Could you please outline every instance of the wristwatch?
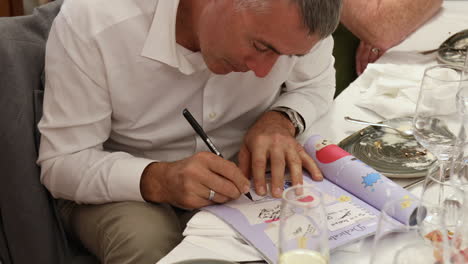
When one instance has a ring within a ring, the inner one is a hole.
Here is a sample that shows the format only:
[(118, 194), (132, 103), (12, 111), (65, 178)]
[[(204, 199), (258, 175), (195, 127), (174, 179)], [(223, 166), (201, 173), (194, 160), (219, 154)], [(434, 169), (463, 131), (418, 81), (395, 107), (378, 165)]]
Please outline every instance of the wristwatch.
[(303, 132), (304, 132), (305, 128), (305, 123), (301, 115), (296, 111), (290, 108), (286, 107), (275, 107), (270, 109), (271, 111), (275, 111), (281, 113), (291, 121), (295, 129), (295, 136), (297, 136)]

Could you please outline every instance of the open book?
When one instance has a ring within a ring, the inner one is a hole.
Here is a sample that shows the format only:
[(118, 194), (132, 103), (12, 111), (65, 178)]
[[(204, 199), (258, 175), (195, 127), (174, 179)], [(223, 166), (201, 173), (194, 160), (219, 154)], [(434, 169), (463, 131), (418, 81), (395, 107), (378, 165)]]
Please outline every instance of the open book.
[[(372, 234), (376, 231), (379, 212), (387, 200), (400, 199), (408, 199), (408, 203), (402, 203), (402, 208), (408, 208), (408, 214), (397, 217), (400, 222), (407, 222), (416, 204), (412, 204), (410, 198), (415, 198), (412, 194), (351, 155), (336, 145), (329, 143), (319, 136), (312, 136), (307, 141), (304, 146), (307, 153), (315, 160), (325, 177), (324, 181), (318, 182), (312, 181), (304, 171), (304, 183), (313, 185), (323, 193), (323, 198), (328, 219), (329, 243), (331, 250), (338, 247)], [(245, 241), (257, 249), (268, 263), (278, 263), (279, 222), (281, 199), (275, 199), (269, 196), (257, 196), (252, 189), (253, 202), (243, 196), (237, 200), (225, 204), (209, 206), (202, 209), (212, 213), (222, 219), (241, 235)], [(289, 240), (298, 239), (302, 236), (301, 232), (294, 232), (289, 235)], [(285, 181), (285, 188), (291, 184)], [(298, 230), (307, 230), (298, 226)]]

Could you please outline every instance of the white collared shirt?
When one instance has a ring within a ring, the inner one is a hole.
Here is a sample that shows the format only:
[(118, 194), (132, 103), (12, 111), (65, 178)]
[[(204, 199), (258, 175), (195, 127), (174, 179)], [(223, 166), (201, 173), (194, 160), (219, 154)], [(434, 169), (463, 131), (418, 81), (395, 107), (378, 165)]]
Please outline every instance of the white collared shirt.
[[(333, 98), (335, 83), (332, 52), (333, 42), (330, 37), (318, 43), (308, 55), (301, 57), (281, 56), (265, 79), (256, 77), (253, 72), (216, 75), (209, 71), (199, 52), (193, 52), (177, 44), (175, 38), (175, 25), (178, 0), (66, 0), (52, 27), (47, 44), (46, 57), (46, 83), (43, 116), (38, 126), (42, 134), (38, 163), (42, 167), (41, 180), (55, 197), (73, 200), (80, 203), (100, 203), (130, 200), (143, 201), (139, 188), (141, 174), (146, 166), (153, 161), (174, 161), (190, 156), (197, 152), (210, 151), (182, 116), (182, 109), (188, 108), (226, 158), (232, 158), (237, 153), (244, 134), (263, 112), (274, 106), (284, 106), (297, 110), (304, 118), (306, 126), (325, 113)], [(286, 90), (280, 94), (281, 83), (286, 83)]]

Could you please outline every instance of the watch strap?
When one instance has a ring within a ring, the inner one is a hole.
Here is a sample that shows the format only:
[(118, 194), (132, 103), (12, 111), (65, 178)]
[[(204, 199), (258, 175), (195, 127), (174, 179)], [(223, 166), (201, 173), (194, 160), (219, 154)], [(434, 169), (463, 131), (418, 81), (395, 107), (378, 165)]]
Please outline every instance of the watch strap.
[(300, 114), (296, 111), (290, 108), (286, 107), (275, 107), (269, 110), (274, 111), (281, 113), (291, 121), (295, 129), (295, 136), (297, 136), (304, 132), (305, 128), (304, 120)]

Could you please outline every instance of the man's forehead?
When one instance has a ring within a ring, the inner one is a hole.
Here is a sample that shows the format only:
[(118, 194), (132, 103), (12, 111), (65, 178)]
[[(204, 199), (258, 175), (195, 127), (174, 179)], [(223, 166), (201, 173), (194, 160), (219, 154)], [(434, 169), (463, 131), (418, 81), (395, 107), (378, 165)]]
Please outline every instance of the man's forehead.
[(268, 36), (267, 34), (263, 36), (259, 36), (258, 39), (263, 45), (267, 46), (271, 46), (276, 53), (283, 55), (289, 55), (302, 56), (310, 52), (311, 49), (317, 44), (320, 39), (317, 35), (304, 35), (300, 36), (292, 37), (277, 35)]
[(303, 55), (309, 52), (320, 39), (318, 34), (310, 34), (309, 29), (304, 24), (298, 8), (295, 4), (291, 4), (292, 0), (276, 0), (267, 2), (275, 2), (275, 4), (270, 4), (268, 12), (257, 12), (253, 10), (246, 11), (248, 29), (254, 38), (262, 42), (271, 46), (281, 54), (290, 55)]

